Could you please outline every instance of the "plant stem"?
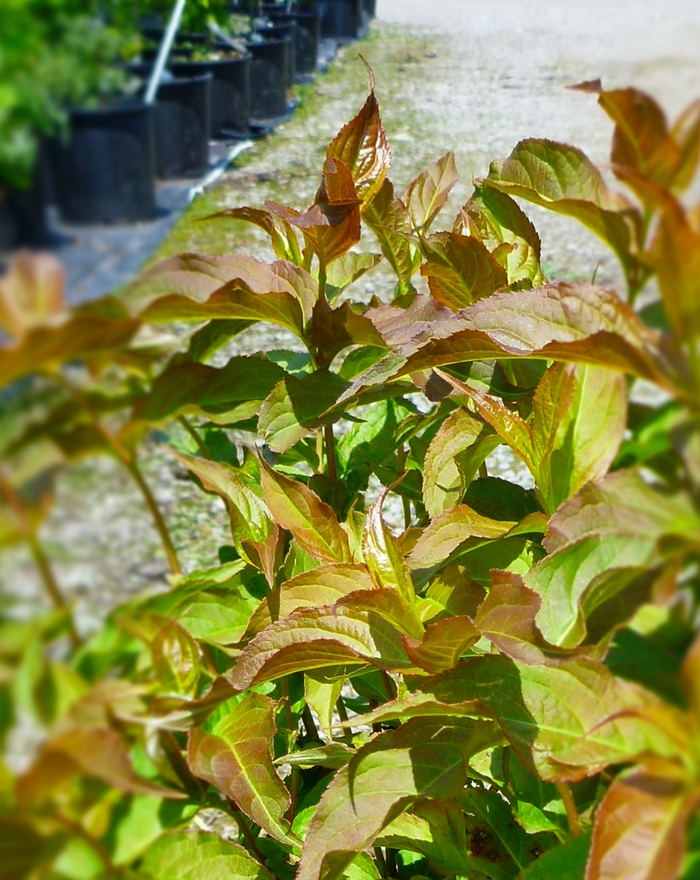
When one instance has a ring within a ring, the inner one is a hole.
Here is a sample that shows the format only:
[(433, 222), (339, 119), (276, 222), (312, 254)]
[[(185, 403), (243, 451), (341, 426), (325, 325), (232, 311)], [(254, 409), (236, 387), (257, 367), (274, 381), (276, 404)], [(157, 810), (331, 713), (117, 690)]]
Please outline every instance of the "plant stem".
[(180, 574), (182, 570), (168, 528), (161, 511), (152, 493), (141, 472), (135, 457), (125, 465), (139, 488), (152, 517), (160, 538), (173, 574)]
[(479, 466), (479, 477), (482, 478), (487, 478), (489, 475), (487, 466), (485, 462), (481, 462), (483, 463)]
[(373, 848), (375, 857), (381, 877), (387, 877), (387, 867), (385, 859), (383, 850), (378, 846)]
[(328, 425), (323, 427), (323, 434), (325, 442), (327, 470), (328, 478), (337, 482), (338, 477), (334, 434), (332, 425)]
[(387, 876), (393, 878), (398, 878), (398, 867), (396, 861), (396, 851), (387, 847), (385, 850), (385, 858), (387, 870)]
[(247, 823), (247, 819), (237, 806), (233, 800), (229, 799), (229, 808), (232, 815), (235, 820), (239, 830), (245, 839), (251, 849), (263, 865), (265, 864), (265, 856), (258, 847), (257, 840)]
[[(411, 525), (412, 519), (410, 502), (408, 498), (403, 495), (401, 497), (403, 510), (404, 522), (404, 528), (409, 529)], [(406, 452), (405, 447), (401, 446), (397, 452), (397, 468), (400, 473), (405, 474)]]
[(211, 461), (211, 454), (206, 444), (198, 432), (184, 415), (177, 416), (178, 423), (183, 427), (188, 434), (195, 442), (202, 456)]
[(76, 650), (82, 646), (82, 641), (77, 631), (70, 607), (59, 586), (46, 555), (35, 533), (30, 533), (27, 539), (34, 562), (39, 572), (47, 593), (58, 610), (66, 612), (69, 626), (69, 636), (72, 646)]
[(579, 816), (573, 796), (569, 787), (566, 783), (557, 781), (555, 786), (564, 805), (569, 829), (571, 836), (579, 836), (581, 832)]
[[(336, 702), (336, 707), (340, 720), (345, 724), (349, 723), (349, 719), (344, 702), (341, 695)], [(343, 734), (342, 738), (351, 743), (353, 734), (351, 727), (343, 727)]]
[(322, 741), (322, 740), (309, 706), (308, 704), (304, 706), (302, 714), (302, 720), (306, 733), (307, 738), (318, 741)]

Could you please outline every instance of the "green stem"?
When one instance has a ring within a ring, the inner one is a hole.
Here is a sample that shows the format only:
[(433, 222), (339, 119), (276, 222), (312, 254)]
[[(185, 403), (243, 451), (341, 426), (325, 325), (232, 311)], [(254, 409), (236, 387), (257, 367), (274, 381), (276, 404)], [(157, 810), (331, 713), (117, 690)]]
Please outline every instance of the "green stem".
[[(349, 723), (349, 719), (345, 705), (341, 695), (336, 702), (336, 707), (340, 720), (345, 724)], [(342, 738), (351, 743), (353, 734), (351, 727), (348, 726), (343, 728), (343, 736)]]
[(177, 417), (178, 423), (183, 427), (188, 434), (195, 442), (199, 451), (204, 458), (211, 460), (211, 454), (206, 444), (200, 435), (183, 414)]
[(228, 803), (230, 811), (237, 824), (239, 830), (245, 839), (253, 853), (256, 855), (262, 865), (265, 865), (265, 857), (259, 848), (257, 843), (257, 839), (248, 825), (247, 819), (238, 807), (233, 800), (229, 799)]
[(485, 462), (481, 462), (483, 463), (479, 466), (479, 477), (482, 478), (487, 478), (489, 475), (487, 466)]
[(142, 474), (135, 458), (125, 465), (139, 488), (151, 515), (161, 540), (170, 567), (173, 574), (180, 574), (182, 570), (176, 552), (175, 548), (166, 523), (161, 511), (149, 487)]
[(385, 858), (387, 870), (387, 876), (393, 878), (398, 878), (398, 868), (396, 860), (396, 851), (387, 847), (385, 850)]
[(334, 434), (332, 425), (328, 425), (323, 427), (323, 433), (325, 444), (326, 455), (327, 473), (330, 480), (337, 481), (338, 477)]
[[(401, 496), (403, 511), (404, 523), (404, 527), (406, 530), (410, 528), (412, 521), (411, 507), (409, 499), (403, 495)], [(406, 452), (405, 448), (402, 445), (397, 452), (397, 469), (401, 474), (405, 474)]]
[(61, 590), (55, 577), (47, 557), (35, 533), (30, 533), (27, 539), (34, 562), (39, 572), (47, 593), (56, 608), (67, 614), (69, 629), (69, 637), (74, 650), (82, 647), (82, 641), (77, 632), (70, 607)]
[(302, 720), (306, 733), (307, 739), (318, 741), (322, 741), (321, 737), (310, 709), (307, 703), (304, 707), (302, 714)]
[(391, 701), (395, 699), (393, 682), (386, 671), (380, 669), (380, 675), (387, 695), (387, 699)]
[(373, 849), (379, 872), (381, 877), (387, 877), (387, 867), (386, 862), (384, 857), (384, 853), (381, 847), (374, 847)]
[(566, 815), (570, 833), (572, 837), (581, 835), (580, 821), (574, 798), (568, 785), (564, 782), (556, 781), (555, 786), (565, 808)]

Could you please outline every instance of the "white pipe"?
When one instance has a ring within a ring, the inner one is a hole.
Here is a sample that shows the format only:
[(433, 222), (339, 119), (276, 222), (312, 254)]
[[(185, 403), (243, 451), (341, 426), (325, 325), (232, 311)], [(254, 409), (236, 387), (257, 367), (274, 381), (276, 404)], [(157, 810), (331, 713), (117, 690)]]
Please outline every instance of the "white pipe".
[(149, 80), (144, 101), (149, 105), (154, 103), (162, 75), (186, 5), (186, 0), (177, 0), (170, 17), (167, 28), (162, 40), (154, 67)]

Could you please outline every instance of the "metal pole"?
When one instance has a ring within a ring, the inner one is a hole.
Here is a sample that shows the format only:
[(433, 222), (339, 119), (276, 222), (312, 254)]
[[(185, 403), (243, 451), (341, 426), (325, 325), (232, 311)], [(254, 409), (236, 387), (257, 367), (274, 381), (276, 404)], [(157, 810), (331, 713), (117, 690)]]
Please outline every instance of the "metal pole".
[(157, 58), (149, 80), (144, 101), (149, 105), (154, 103), (162, 74), (166, 63), (186, 5), (186, 0), (177, 0), (170, 17), (167, 28), (160, 46)]

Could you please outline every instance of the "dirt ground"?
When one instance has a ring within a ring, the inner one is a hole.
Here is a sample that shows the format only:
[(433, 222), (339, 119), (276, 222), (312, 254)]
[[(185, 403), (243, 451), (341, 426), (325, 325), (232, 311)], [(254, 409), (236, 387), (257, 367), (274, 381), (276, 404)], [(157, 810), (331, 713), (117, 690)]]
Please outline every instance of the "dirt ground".
[[(375, 70), (379, 98), (394, 157), (392, 178), (399, 190), (428, 163), (452, 148), (456, 152), (462, 177), (449, 206), (454, 210), (469, 197), (472, 177), (487, 174), (490, 159), (506, 155), (520, 138), (545, 136), (574, 143), (600, 163), (606, 160), (612, 128), (592, 96), (565, 90), (569, 84), (600, 77), (606, 86), (634, 85), (654, 93), (673, 115), (700, 92), (700, 3), (669, 0), (663, 3), (626, 0), (585, 0), (574, 5), (558, 0), (378, 0), (378, 18), (364, 44), (346, 47), (329, 71), (301, 91), (301, 111), (271, 138), (259, 145), (211, 191), (196, 201), (160, 250), (160, 257), (189, 249), (210, 252), (241, 251), (263, 258), (271, 255), (260, 231), (237, 224), (198, 222), (204, 217), (227, 206), (260, 205), (267, 197), (302, 208), (315, 191), (326, 143), (360, 107), (367, 90), (366, 74), (356, 53), (361, 50)], [(85, 633), (95, 630), (103, 614), (134, 591), (165, 584), (159, 544), (132, 486), (111, 461), (99, 462), (97, 474), (86, 464), (61, 481), (56, 508), (45, 527), (45, 540), (60, 580), (75, 602), (79, 624)], [(217, 547), (226, 541), (226, 516), (218, 501), (200, 496), (190, 483), (177, 478), (168, 455), (156, 439), (143, 451), (144, 467), (168, 518), (187, 569), (215, 563)], [(531, 211), (542, 237), (545, 268), (551, 278), (590, 278), (598, 266), (597, 281), (617, 286), (617, 265), (602, 244), (568, 220)], [(23, 552), (3, 556), (0, 591), (15, 597), (17, 614), (31, 607), (40, 590)], [(287, 345), (285, 337), (256, 329), (242, 336), (238, 352)], [(387, 295), (391, 288), (389, 275), (380, 271), (360, 281), (360, 296)]]

